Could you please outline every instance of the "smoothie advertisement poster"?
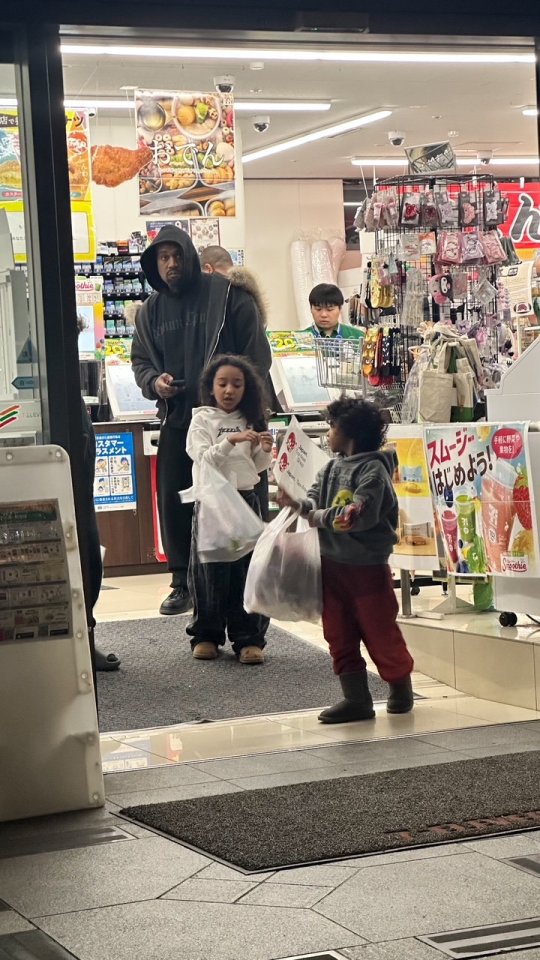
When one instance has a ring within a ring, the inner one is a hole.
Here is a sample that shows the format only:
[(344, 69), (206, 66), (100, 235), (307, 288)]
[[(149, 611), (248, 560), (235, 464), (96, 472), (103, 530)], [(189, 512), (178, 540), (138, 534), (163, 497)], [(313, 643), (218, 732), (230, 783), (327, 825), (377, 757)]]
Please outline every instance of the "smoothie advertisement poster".
[(464, 575), (498, 574), (508, 576), (535, 577), (540, 575), (537, 528), (534, 506), (529, 487), (528, 424), (521, 422), (508, 424), (476, 423), (425, 427), (425, 443), (431, 487), (443, 541), (449, 572)]
[(392, 425), (388, 428), (386, 447), (394, 450), (397, 457), (397, 466), (393, 479), (393, 483), (399, 506), (398, 541), (394, 547), (392, 559), (392, 565), (398, 569), (415, 571), (436, 569), (439, 565), (433, 506), (423, 436), (423, 427), (419, 425)]

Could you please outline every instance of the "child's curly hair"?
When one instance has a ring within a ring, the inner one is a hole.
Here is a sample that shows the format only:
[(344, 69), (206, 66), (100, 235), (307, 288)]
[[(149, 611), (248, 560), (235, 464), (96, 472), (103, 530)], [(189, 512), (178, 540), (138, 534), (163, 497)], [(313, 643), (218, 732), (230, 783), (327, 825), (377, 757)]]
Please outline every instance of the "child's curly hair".
[(360, 399), (349, 398), (343, 396), (329, 405), (326, 412), (326, 418), (331, 426), (337, 426), (347, 438), (354, 441), (356, 452), (361, 453), (379, 450), (384, 444), (388, 427), (382, 412), (374, 403)]
[(213, 392), (213, 383), (219, 369), (224, 366), (231, 366), (243, 372), (245, 386), (244, 394), (238, 408), (246, 419), (249, 426), (256, 431), (266, 430), (267, 426), (265, 415), (266, 398), (264, 384), (254, 366), (247, 358), (235, 355), (217, 355), (209, 362), (203, 371), (200, 382), (200, 396), (202, 405), (217, 406)]

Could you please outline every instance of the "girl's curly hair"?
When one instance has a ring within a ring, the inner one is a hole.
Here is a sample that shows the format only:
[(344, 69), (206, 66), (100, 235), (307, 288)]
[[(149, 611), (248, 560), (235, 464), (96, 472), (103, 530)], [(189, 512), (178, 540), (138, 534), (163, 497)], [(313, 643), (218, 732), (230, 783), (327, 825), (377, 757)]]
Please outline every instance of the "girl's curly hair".
[(216, 402), (212, 392), (214, 380), (219, 369), (224, 366), (231, 366), (243, 372), (245, 386), (244, 394), (238, 408), (246, 419), (249, 426), (259, 432), (267, 428), (265, 414), (266, 400), (264, 384), (252, 363), (245, 357), (234, 355), (217, 355), (209, 362), (203, 371), (200, 382), (200, 396), (202, 405), (216, 406)]

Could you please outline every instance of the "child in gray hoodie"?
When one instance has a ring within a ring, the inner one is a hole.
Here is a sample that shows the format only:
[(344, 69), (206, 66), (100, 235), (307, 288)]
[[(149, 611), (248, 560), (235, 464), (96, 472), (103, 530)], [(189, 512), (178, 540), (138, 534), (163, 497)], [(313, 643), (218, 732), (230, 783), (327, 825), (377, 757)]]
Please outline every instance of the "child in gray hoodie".
[(327, 724), (371, 719), (375, 716), (372, 698), (368, 688), (366, 665), (359, 649), (362, 640), (382, 679), (391, 687), (386, 709), (391, 713), (407, 713), (414, 707), (411, 677), (413, 663), (397, 621), (398, 607), (388, 561), (397, 540), (398, 503), (391, 479), (397, 464), (395, 453), (382, 450), (387, 428), (381, 413), (373, 403), (343, 397), (329, 405), (327, 415), (330, 426), (328, 440), (331, 450), (337, 455), (318, 474), (306, 500), (296, 502), (283, 491), (278, 492), (280, 505), (297, 508), (318, 531), (321, 554), (323, 595), (323, 629), (344, 696), (338, 704), (322, 711), (318, 719)]

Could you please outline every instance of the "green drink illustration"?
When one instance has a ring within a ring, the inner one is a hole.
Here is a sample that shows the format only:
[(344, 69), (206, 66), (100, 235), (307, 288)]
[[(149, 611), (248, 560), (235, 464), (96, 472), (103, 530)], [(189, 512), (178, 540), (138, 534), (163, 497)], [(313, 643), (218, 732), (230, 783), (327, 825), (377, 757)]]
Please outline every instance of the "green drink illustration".
[(476, 535), (475, 501), (465, 494), (459, 494), (456, 499), (458, 526), (461, 540), (465, 543), (473, 543)]

